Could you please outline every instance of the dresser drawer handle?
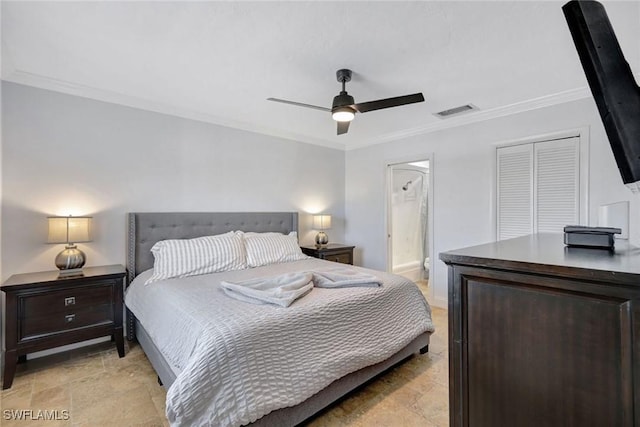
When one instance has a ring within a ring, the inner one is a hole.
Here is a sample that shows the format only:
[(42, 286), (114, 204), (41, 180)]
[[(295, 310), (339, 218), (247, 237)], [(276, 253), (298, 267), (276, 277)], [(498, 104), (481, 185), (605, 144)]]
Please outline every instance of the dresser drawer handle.
[(75, 297), (68, 297), (64, 299), (64, 302), (65, 306), (74, 305), (75, 305)]
[(75, 314), (71, 314), (69, 315), (65, 315), (65, 319), (66, 323), (69, 323), (75, 320)]

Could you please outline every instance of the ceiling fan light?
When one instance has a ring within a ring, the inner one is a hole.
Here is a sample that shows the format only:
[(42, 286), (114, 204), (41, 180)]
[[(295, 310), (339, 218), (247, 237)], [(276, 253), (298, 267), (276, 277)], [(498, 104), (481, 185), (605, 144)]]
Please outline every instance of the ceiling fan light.
[(353, 120), (355, 116), (355, 112), (349, 107), (340, 107), (332, 110), (332, 117), (335, 121), (342, 122), (349, 122)]

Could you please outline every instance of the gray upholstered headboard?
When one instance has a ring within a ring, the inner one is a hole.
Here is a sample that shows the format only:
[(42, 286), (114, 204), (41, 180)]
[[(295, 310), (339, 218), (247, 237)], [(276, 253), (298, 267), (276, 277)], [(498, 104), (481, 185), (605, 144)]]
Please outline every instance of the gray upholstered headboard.
[(298, 231), (298, 212), (242, 212), (238, 213), (226, 212), (151, 212), (147, 213), (128, 213), (128, 236), (127, 267), (130, 281), (141, 272), (153, 267), (154, 258), (150, 250), (155, 243), (161, 240), (191, 238), (203, 236), (220, 234), (235, 230), (259, 232), (279, 232), (287, 234), (292, 231)]

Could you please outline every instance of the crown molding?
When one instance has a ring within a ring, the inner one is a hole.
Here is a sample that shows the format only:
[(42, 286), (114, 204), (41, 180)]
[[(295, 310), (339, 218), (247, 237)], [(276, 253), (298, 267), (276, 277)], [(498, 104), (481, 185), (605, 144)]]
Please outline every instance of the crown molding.
[[(587, 86), (577, 88), (516, 103), (487, 110), (481, 110), (465, 115), (444, 119), (440, 121), (394, 133), (386, 134), (362, 144), (352, 144), (346, 148), (347, 151), (399, 140), (418, 135), (427, 134), (479, 122), (498, 118), (570, 102), (592, 97), (592, 93)], [(637, 83), (640, 80), (640, 72), (633, 75)]]
[[(443, 119), (424, 125), (397, 132), (388, 133), (365, 142), (345, 144), (255, 125), (246, 122), (227, 119), (209, 114), (169, 105), (120, 93), (77, 84), (36, 74), (13, 68), (10, 61), (3, 61), (2, 79), (6, 81), (91, 99), (188, 119), (304, 143), (340, 150), (349, 151), (435, 132), (467, 125), (583, 99), (591, 97), (591, 93), (588, 87), (582, 87), (487, 110), (480, 110), (465, 115)], [(635, 75), (636, 81), (640, 80), (640, 73)]]
[(387, 134), (381, 136), (364, 144), (347, 146), (347, 150), (352, 150), (389, 142), (448, 129), (516, 114), (565, 103), (587, 98), (592, 94), (586, 86), (574, 89), (520, 102), (487, 110), (481, 110), (468, 114), (446, 119), (441, 119), (437, 122), (430, 123), (426, 125), (412, 128), (404, 131)]
[(77, 84), (32, 73), (17, 69), (12, 69), (3, 74), (2, 80), (10, 82), (95, 100), (178, 117), (217, 125), (280, 138), (305, 143), (341, 150), (345, 149), (344, 144), (337, 143), (321, 139), (313, 138), (307, 136), (266, 127), (258, 126), (246, 122), (227, 119), (213, 115), (153, 101), (120, 93)]

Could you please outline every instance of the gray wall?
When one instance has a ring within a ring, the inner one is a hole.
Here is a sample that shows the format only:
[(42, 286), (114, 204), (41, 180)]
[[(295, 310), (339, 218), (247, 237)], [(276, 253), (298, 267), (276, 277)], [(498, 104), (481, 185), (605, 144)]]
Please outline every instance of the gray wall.
[[(437, 258), (438, 252), (491, 241), (495, 239), (495, 146), (501, 142), (573, 129), (587, 129), (590, 142), (589, 223), (596, 226), (598, 206), (627, 199), (631, 203), (631, 243), (640, 244), (640, 199), (623, 186), (593, 100), (586, 99), (346, 152), (310, 145), (3, 82), (2, 213), (2, 280), (15, 273), (51, 269), (60, 245), (45, 245), (47, 214), (93, 214), (95, 241), (80, 246), (87, 253), (89, 265), (125, 262), (125, 213), (129, 211), (236, 211), (298, 210), (301, 214), (301, 242), (313, 242), (309, 212), (327, 212), (334, 215), (334, 228), (328, 232), (331, 241), (357, 245), (356, 263), (381, 270), (387, 269), (385, 207), (385, 163), (422, 158), (426, 154), (433, 154), (434, 250), (431, 263), (436, 305), (446, 305), (446, 268)], [(325, 165), (321, 173), (312, 167), (318, 164)]]
[[(333, 215), (333, 229), (328, 232), (330, 240), (337, 242), (344, 239), (345, 152), (341, 151), (106, 103), (15, 84), (2, 82), (3, 151), (2, 156), (2, 253), (1, 274), (4, 281), (10, 274), (53, 269), (55, 256), (64, 246), (46, 244), (46, 216), (51, 215), (92, 215), (94, 219), (94, 242), (78, 245), (87, 255), (89, 266), (125, 262), (125, 213), (131, 211), (298, 211), (300, 215), (300, 241), (309, 244), (314, 239), (309, 212), (325, 212)], [(315, 165), (324, 165), (320, 174)]]
[(623, 185), (594, 102), (590, 98), (409, 138), (402, 140), (346, 152), (346, 215), (348, 219), (345, 240), (357, 246), (356, 262), (367, 267), (387, 270), (387, 254), (385, 200), (385, 165), (396, 160), (406, 161), (424, 158), (424, 154), (434, 154), (430, 169), (433, 176), (433, 229), (434, 252), (431, 258), (431, 284), (434, 290), (435, 304), (446, 307), (447, 289), (447, 267), (437, 258), (440, 252), (495, 240), (495, 146), (500, 143), (540, 135), (582, 128), (586, 129), (590, 140), (588, 204), (589, 212), (589, 225), (597, 225), (599, 205), (626, 200), (630, 200), (630, 232), (632, 244), (640, 245), (640, 197), (634, 195)]

